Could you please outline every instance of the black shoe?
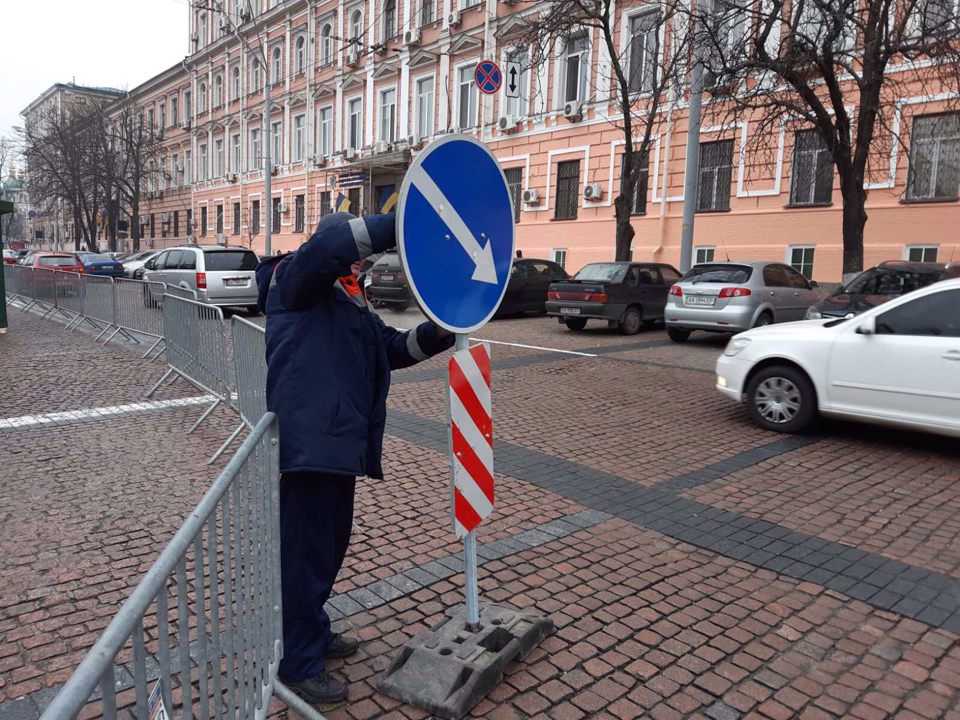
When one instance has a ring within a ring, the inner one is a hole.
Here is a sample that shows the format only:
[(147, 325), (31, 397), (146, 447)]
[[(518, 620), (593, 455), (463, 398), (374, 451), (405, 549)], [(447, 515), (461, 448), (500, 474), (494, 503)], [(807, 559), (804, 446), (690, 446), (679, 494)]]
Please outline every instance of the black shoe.
[(324, 658), (328, 659), (339, 658), (344, 658), (355, 654), (359, 648), (359, 640), (355, 638), (348, 638), (341, 634), (334, 634), (325, 651)]
[(348, 695), (348, 689), (346, 685), (335, 678), (327, 672), (324, 671), (313, 677), (302, 681), (287, 684), (290, 690), (299, 697), (312, 704), (327, 704), (341, 701), (346, 699)]

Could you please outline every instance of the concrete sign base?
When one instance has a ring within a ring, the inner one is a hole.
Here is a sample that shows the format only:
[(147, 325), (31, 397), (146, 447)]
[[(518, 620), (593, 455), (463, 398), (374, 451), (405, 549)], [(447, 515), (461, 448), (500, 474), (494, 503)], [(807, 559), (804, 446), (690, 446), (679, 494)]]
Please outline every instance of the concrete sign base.
[(508, 662), (521, 660), (548, 635), (555, 629), (552, 621), (547, 618), (525, 614), (508, 607), (493, 605), (480, 605), (480, 631), (468, 631), (463, 607), (429, 630), (421, 632), (402, 647), (387, 669), (375, 680), (378, 690), (389, 696), (425, 710), (448, 720), (458, 720), (498, 685)]

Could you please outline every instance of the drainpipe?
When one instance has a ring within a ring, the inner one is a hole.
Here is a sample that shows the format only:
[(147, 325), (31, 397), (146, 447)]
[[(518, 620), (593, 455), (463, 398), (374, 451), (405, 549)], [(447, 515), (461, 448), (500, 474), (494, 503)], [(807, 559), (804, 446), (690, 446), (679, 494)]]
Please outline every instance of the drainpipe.
[(664, 248), (666, 211), (668, 190), (667, 185), (669, 176), (668, 171), (672, 136), (673, 114), (675, 103), (675, 95), (671, 87), (671, 97), (667, 111), (666, 134), (662, 174), (658, 232), (658, 245), (653, 251), (653, 259), (658, 259)]

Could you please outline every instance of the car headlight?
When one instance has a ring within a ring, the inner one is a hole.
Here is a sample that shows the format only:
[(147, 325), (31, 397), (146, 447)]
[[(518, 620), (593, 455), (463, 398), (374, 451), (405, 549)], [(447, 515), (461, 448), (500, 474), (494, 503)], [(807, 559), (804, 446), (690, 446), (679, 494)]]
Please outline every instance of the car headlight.
[(809, 320), (818, 319), (822, 319), (822, 314), (815, 306), (811, 306), (807, 311), (805, 315), (805, 319)]
[(753, 341), (748, 338), (743, 338), (733, 337), (728, 343), (722, 354), (726, 356), (734, 356), (738, 354), (750, 345)]

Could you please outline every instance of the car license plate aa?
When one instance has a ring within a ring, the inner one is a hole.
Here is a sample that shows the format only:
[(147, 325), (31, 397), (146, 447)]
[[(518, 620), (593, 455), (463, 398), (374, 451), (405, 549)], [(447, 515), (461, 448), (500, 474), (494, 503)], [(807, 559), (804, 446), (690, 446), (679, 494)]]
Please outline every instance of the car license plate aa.
[(716, 300), (715, 296), (697, 296), (695, 295), (691, 296), (689, 295), (684, 298), (686, 305), (714, 306)]
[(247, 281), (243, 278), (227, 278), (224, 282), (225, 286), (230, 287), (244, 287)]
[(561, 309), (561, 314), (566, 315), (580, 315), (582, 309), (578, 308), (571, 308), (565, 307)]
[(381, 280), (389, 282), (394, 280), (394, 275), (390, 274), (384, 274), (382, 275), (381, 276)]

